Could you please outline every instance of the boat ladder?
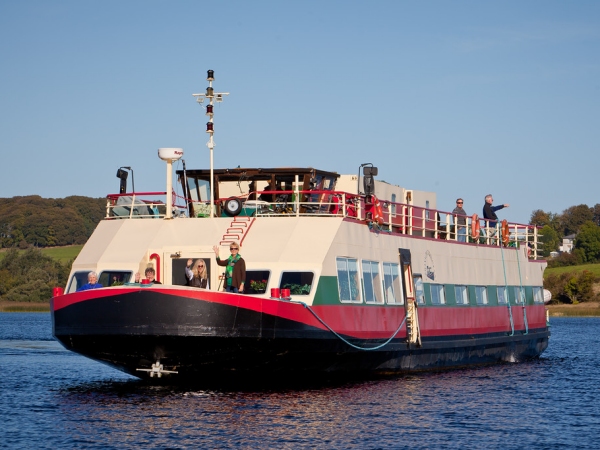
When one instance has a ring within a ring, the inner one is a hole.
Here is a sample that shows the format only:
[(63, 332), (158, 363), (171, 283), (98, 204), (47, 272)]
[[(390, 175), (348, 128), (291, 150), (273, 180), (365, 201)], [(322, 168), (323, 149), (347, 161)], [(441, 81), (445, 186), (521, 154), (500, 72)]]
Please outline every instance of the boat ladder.
[(405, 296), (405, 311), (407, 335), (407, 345), (409, 349), (412, 343), (420, 347), (421, 345), (421, 340), (416, 299), (416, 294), (415, 283), (412, 270), (410, 251), (406, 249), (400, 249), (399, 254), (403, 277), (403, 284), (405, 287), (404, 298)]
[(236, 241), (241, 245), (255, 218), (251, 217), (244, 217), (236, 216), (227, 229), (222, 238), (219, 245), (225, 246), (230, 244)]
[(407, 337), (407, 341), (408, 345), (412, 344), (416, 344), (417, 346), (421, 346), (421, 340), (417, 306), (413, 298), (408, 299), (406, 311), (406, 315)]

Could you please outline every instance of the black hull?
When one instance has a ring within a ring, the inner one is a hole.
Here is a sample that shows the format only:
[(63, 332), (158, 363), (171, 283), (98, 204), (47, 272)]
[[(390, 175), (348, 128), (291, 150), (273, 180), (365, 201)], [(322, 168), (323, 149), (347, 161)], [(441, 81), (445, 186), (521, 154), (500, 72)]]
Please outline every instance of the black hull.
[[(198, 381), (223, 377), (245, 377), (250, 375), (306, 377), (316, 373), (345, 374), (364, 372), (395, 373), (444, 369), (509, 361), (521, 361), (537, 357), (546, 349), (550, 332), (547, 328), (529, 330), (528, 335), (521, 332), (463, 336), (423, 337), (421, 347), (407, 345), (404, 329), (392, 341), (377, 350), (365, 350), (382, 345), (384, 340), (359, 339), (343, 336), (353, 347), (329, 331), (303, 322), (224, 303), (212, 302), (144, 290), (78, 302), (53, 311), (53, 334), (66, 348), (140, 378), (159, 375), (157, 371), (149, 372), (157, 360), (165, 371), (177, 372), (160, 374), (175, 379)], [(299, 311), (306, 311), (299, 305)]]

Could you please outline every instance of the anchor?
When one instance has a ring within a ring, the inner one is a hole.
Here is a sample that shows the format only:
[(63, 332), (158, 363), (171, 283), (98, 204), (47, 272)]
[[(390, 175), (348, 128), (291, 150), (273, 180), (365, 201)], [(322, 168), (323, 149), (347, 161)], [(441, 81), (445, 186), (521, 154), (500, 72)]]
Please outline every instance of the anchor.
[(178, 372), (179, 371), (174, 371), (164, 370), (162, 365), (158, 359), (155, 364), (152, 365), (150, 369), (143, 369), (137, 368), (136, 371), (150, 372), (148, 373), (151, 378), (155, 376), (156, 374), (157, 378), (161, 378), (163, 373), (164, 374), (177, 374)]

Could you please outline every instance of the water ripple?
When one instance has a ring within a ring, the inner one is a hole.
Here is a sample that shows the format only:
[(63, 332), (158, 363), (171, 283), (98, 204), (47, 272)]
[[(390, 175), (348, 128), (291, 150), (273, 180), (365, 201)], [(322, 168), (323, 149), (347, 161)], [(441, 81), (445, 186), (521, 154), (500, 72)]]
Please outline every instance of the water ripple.
[(90, 449), (123, 448), (251, 448), (296, 449), (300, 448), (381, 449), (453, 449), (457, 448), (524, 449), (596, 448), (600, 421), (599, 369), (600, 319), (555, 319), (548, 351), (539, 360), (452, 371), (358, 380), (324, 380), (320, 382), (268, 385), (253, 382), (242, 386), (153, 386), (67, 351), (50, 339), (50, 315), (0, 313), (0, 361), (2, 365), (0, 413), (3, 418), (0, 437), (7, 448), (83, 448)]

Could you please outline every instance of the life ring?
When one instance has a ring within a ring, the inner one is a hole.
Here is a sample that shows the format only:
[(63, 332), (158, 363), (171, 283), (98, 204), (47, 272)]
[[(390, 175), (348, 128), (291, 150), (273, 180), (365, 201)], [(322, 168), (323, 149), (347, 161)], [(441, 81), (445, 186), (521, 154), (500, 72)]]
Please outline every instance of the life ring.
[(501, 223), (501, 228), (502, 242), (504, 246), (507, 246), (509, 242), (510, 238), (510, 233), (508, 223), (506, 219), (503, 219)]
[(471, 223), (472, 237), (475, 240), (479, 239), (480, 235), (480, 226), (479, 219), (477, 214), (473, 214), (471, 219)]
[(225, 201), (224, 206), (224, 213), (229, 216), (233, 217), (239, 215), (242, 209), (242, 203), (240, 199), (236, 197), (231, 197)]
[(380, 226), (383, 225), (383, 216), (382, 207), (380, 202), (375, 196), (375, 219)]
[(376, 222), (379, 226), (383, 225), (383, 214), (382, 207), (380, 202), (376, 196), (372, 195), (371, 197), (372, 205), (370, 209), (371, 209), (372, 218), (372, 222)]
[(330, 213), (334, 215), (338, 214), (340, 210), (340, 201), (339, 194), (333, 194), (331, 198)]

